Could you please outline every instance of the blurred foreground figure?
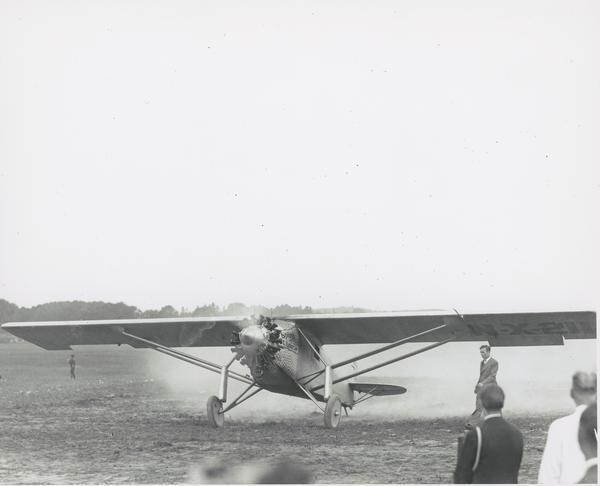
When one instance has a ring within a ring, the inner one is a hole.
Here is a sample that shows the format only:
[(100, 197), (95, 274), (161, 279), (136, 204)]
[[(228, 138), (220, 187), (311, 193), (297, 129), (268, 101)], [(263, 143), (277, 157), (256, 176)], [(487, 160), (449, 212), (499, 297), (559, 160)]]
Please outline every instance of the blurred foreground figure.
[(504, 420), (502, 413), (505, 398), (503, 390), (497, 385), (487, 385), (481, 390), (480, 395), (483, 421), (467, 433), (462, 447), (460, 451), (454, 478), (455, 483), (517, 483), (523, 450), (523, 438), (521, 433), (516, 427)]
[(541, 462), (538, 478), (538, 484), (571, 484), (576, 483), (584, 476), (586, 459), (579, 446), (578, 438), (579, 422), (585, 408), (596, 400), (596, 388), (597, 380), (596, 373), (589, 373), (578, 371), (573, 375), (570, 395), (576, 406), (574, 413), (556, 420), (549, 427), (546, 443)]
[(471, 429), (483, 419), (482, 414), (482, 406), (480, 394), (484, 387), (488, 385), (497, 385), (496, 378), (499, 366), (498, 361), (491, 357), (491, 348), (488, 344), (480, 346), (480, 353), (482, 360), (480, 363), (480, 372), (478, 380), (474, 389), (476, 396), (475, 410), (473, 412), (466, 425), (466, 429)]
[(305, 484), (314, 482), (312, 475), (303, 465), (295, 464), (291, 461), (270, 463), (264, 462), (253, 462), (233, 466), (229, 463), (217, 461), (210, 461), (201, 466), (194, 466), (191, 470), (187, 482), (194, 484)]
[(586, 460), (585, 467), (585, 473), (583, 477), (579, 482), (589, 484), (597, 484), (598, 480), (597, 471), (598, 460), (597, 455), (597, 432), (598, 428), (597, 417), (597, 404), (595, 401), (585, 409), (581, 416), (579, 424), (578, 441)]

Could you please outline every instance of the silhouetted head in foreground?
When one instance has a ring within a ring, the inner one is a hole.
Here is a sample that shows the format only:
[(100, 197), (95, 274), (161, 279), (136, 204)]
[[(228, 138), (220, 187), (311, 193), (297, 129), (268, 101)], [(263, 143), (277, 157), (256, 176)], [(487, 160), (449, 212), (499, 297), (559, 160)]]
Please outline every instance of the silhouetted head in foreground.
[(486, 414), (496, 413), (500, 413), (504, 405), (505, 396), (503, 390), (497, 385), (488, 385), (483, 388), (480, 393), (480, 398), (484, 409)]

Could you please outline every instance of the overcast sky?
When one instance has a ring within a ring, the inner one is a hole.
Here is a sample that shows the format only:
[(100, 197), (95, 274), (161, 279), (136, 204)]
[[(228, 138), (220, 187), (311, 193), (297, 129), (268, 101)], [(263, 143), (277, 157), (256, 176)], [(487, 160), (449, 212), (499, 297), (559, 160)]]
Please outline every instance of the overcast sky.
[(144, 309), (168, 305), (191, 308), (207, 303), (298, 304), (322, 307), (349, 305), (376, 309), (457, 308), (462, 311), (600, 310), (600, 3), (596, 1), (547, 2), (295, 1), (0, 1), (0, 297), (25, 307), (55, 300), (123, 301)]

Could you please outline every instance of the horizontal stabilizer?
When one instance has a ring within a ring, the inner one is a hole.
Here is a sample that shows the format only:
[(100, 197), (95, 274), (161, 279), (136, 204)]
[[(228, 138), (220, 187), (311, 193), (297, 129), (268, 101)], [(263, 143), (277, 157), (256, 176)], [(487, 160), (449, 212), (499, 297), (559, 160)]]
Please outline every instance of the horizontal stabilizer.
[(374, 396), (397, 395), (406, 393), (407, 389), (401, 386), (389, 383), (375, 383), (366, 381), (364, 382), (355, 382), (349, 383), (350, 388), (354, 391), (361, 393), (369, 394)]

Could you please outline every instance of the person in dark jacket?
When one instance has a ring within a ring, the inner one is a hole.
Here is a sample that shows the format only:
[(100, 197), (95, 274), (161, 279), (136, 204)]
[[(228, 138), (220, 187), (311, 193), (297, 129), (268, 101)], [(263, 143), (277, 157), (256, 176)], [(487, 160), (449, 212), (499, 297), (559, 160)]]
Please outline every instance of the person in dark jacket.
[(504, 392), (497, 384), (484, 386), (480, 393), (483, 420), (479, 425), (468, 432), (460, 452), (454, 476), (454, 483), (517, 483), (519, 470), (523, 452), (523, 437), (520, 431), (502, 417), (502, 409), (504, 405)]

